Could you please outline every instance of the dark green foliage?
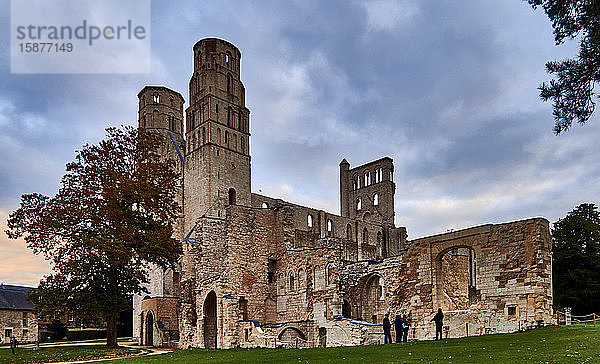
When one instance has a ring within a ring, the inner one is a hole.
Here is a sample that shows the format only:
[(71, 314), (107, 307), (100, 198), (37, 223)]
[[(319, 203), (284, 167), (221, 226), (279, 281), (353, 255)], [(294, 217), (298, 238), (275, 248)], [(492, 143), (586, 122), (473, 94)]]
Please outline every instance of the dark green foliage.
[(551, 61), (546, 64), (547, 73), (555, 74), (556, 78), (540, 86), (540, 97), (545, 101), (552, 99), (555, 124), (554, 130), (557, 134), (569, 128), (574, 120), (582, 125), (590, 118), (595, 108), (594, 98), (598, 98), (600, 94), (593, 88), (600, 83), (600, 1), (596, 0), (527, 0), (536, 9), (539, 5), (544, 9), (550, 20), (554, 29), (555, 40), (557, 45), (561, 44), (567, 39), (578, 39), (580, 46), (579, 54), (573, 58), (561, 61)]
[(84, 340), (101, 339), (105, 339), (107, 336), (106, 329), (98, 329), (92, 330), (86, 329), (88, 330), (75, 330), (77, 331), (72, 330), (68, 332), (66, 336), (68, 341), (79, 341)]
[(53, 320), (47, 327), (47, 328), (51, 335), (51, 339), (54, 340), (58, 340), (63, 339), (66, 335), (68, 331), (68, 330), (64, 323), (63, 323), (59, 320)]
[(559, 308), (572, 307), (574, 315), (583, 315), (595, 312), (600, 313), (600, 214), (594, 204), (585, 203), (579, 205), (565, 217), (554, 223), (552, 232), (553, 238), (553, 279), (554, 305)]
[(68, 164), (58, 192), (53, 198), (36, 193), (23, 195), (20, 208), (9, 215), (7, 235), (11, 238), (24, 237), (28, 247), (38, 254), (43, 254), (51, 263), (54, 273), (44, 278), (37, 289), (30, 292), (30, 297), (40, 312), (47, 313), (62, 307), (69, 307), (81, 318), (102, 319), (107, 325), (107, 345), (116, 345), (118, 312), (130, 309), (131, 294), (143, 292), (143, 284), (148, 282), (146, 269), (151, 262), (161, 267), (173, 266), (180, 254), (182, 246), (173, 237), (173, 225), (179, 213), (179, 207), (175, 197), (179, 176), (175, 169), (175, 161), (162, 159), (158, 152), (167, 141), (156, 134), (128, 127), (107, 129), (107, 138), (96, 145), (87, 145), (77, 152), (75, 161)]

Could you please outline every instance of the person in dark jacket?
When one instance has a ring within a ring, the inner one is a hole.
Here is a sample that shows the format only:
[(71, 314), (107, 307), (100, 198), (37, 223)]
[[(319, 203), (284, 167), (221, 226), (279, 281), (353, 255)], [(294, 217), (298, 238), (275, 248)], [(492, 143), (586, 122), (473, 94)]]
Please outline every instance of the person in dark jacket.
[(402, 323), (402, 319), (400, 315), (396, 315), (394, 322), (395, 331), (396, 339), (396, 343), (400, 343), (402, 341), (403, 329)]
[(14, 353), (15, 355), (15, 350), (17, 346), (18, 342), (16, 338), (13, 335), (10, 340), (10, 347), (13, 355)]
[[(442, 310), (442, 308), (439, 308), (437, 314), (433, 317), (431, 321), (436, 323), (436, 340), (437, 340), (441, 340), (442, 338), (443, 316), (444, 317)], [(438, 338), (438, 332), (439, 334), (439, 339)]]
[(408, 319), (406, 315), (403, 315), (402, 319), (403, 331), (402, 330), (403, 336), (402, 340), (405, 344), (407, 342), (407, 338), (409, 329), (409, 323)]
[(384, 336), (385, 336), (384, 341), (385, 344), (392, 343), (391, 334), (391, 324), (389, 318), (389, 314), (387, 313), (386, 312), (385, 317), (383, 320), (383, 324)]

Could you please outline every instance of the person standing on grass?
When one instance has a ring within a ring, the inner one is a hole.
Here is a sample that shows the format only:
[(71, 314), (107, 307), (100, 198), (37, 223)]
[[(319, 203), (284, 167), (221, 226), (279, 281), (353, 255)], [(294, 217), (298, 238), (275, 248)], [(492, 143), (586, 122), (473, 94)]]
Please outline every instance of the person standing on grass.
[(402, 318), (402, 328), (403, 326), (402, 335), (402, 340), (405, 344), (407, 342), (407, 338), (409, 329), (409, 322), (407, 317), (405, 313)]
[(392, 343), (391, 334), (391, 324), (389, 318), (389, 313), (386, 313), (384, 318), (383, 321), (384, 338), (384, 342), (385, 344)]
[(402, 340), (402, 320), (400, 316), (401, 315), (396, 315), (394, 322), (395, 331), (396, 339), (396, 343), (400, 343)]
[(15, 354), (15, 350), (17, 346), (18, 342), (16, 338), (13, 335), (10, 340), (10, 345), (12, 353), (13, 354)]
[[(437, 340), (441, 340), (442, 338), (443, 316), (444, 317), (441, 306), (438, 310), (437, 314), (433, 317), (431, 321), (436, 323), (436, 339)], [(438, 332), (439, 334), (439, 339), (438, 338)]]

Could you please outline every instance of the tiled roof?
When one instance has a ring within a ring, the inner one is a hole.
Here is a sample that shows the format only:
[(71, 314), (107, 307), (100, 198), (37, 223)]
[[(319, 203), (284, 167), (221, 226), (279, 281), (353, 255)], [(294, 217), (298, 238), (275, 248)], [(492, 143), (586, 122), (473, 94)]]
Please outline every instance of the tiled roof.
[(34, 310), (34, 305), (31, 301), (27, 300), (28, 291), (32, 289), (32, 287), (28, 287), (2, 284), (0, 287), (0, 309), (21, 310)]

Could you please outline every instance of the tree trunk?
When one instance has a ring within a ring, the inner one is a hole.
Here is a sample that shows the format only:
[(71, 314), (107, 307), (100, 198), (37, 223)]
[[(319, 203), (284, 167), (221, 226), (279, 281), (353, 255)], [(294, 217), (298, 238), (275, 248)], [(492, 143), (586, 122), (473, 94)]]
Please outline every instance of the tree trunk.
[(107, 344), (105, 344), (109, 347), (116, 347), (118, 346), (117, 339), (117, 317), (115, 316), (111, 316), (107, 318)]

